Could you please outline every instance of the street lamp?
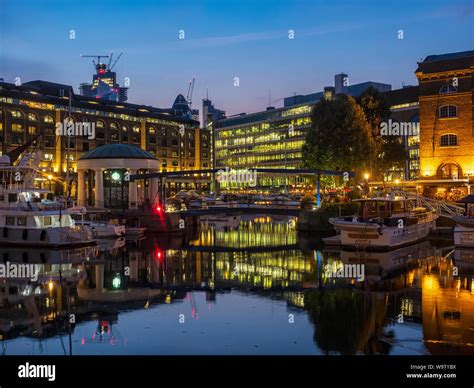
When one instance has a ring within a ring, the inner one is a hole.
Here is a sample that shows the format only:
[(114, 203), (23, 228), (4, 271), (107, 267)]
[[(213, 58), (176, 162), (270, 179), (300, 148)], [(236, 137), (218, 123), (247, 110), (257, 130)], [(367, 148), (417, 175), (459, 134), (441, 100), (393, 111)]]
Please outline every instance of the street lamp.
[(369, 173), (365, 173), (364, 175), (364, 179), (367, 181), (368, 181), (370, 176)]

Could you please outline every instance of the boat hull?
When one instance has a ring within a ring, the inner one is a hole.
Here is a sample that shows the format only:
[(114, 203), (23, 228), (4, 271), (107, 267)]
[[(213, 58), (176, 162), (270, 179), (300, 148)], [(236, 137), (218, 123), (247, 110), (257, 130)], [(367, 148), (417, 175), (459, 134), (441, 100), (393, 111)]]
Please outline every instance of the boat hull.
[(474, 248), (474, 225), (473, 227), (469, 227), (458, 224), (457, 223), (454, 229), (454, 242), (455, 246), (459, 247), (463, 247)]
[(44, 229), (22, 228), (2, 228), (0, 235), (0, 246), (42, 247), (53, 248), (73, 248), (94, 245), (98, 242), (93, 239), (90, 232), (83, 231), (79, 231), (72, 229), (66, 229), (62, 227), (53, 227)]
[(412, 244), (423, 240), (427, 238), (430, 232), (435, 226), (435, 219), (400, 228), (396, 226), (394, 227), (380, 226), (374, 223), (355, 222), (333, 219), (331, 222), (336, 229), (340, 231), (340, 242), (342, 246), (352, 248), (363, 248), (369, 250), (389, 250), (398, 248)]

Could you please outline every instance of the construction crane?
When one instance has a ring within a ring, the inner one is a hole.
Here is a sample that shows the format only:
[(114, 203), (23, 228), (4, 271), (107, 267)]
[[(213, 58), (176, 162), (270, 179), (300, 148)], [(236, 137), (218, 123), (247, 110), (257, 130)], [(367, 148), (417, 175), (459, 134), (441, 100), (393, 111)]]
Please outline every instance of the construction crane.
[(122, 51), (115, 60), (111, 66), (110, 67), (110, 63), (112, 59), (113, 53), (111, 53), (108, 69), (110, 71), (112, 70), (122, 55), (123, 53)]
[(98, 61), (96, 65), (96, 63), (95, 60), (92, 60), (94, 67), (94, 69), (97, 69), (97, 67), (100, 63), (101, 65), (101, 58), (107, 58), (110, 56), (108, 55), (85, 55), (81, 54), (80, 56), (84, 58), (97, 58)]
[(190, 109), (191, 109), (192, 101), (192, 96), (195, 82), (195, 78), (193, 78), (189, 83), (187, 94), (187, 95), (186, 99)]

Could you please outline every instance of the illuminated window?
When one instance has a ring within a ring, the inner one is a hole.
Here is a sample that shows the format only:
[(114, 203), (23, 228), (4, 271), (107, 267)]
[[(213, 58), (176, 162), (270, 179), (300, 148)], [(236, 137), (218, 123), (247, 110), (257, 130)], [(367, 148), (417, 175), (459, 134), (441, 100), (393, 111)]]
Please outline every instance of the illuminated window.
[(461, 176), (461, 172), (459, 166), (456, 166), (458, 165), (451, 163), (449, 163), (444, 165), (439, 169), (438, 176), (441, 179), (457, 179)]
[(440, 139), (440, 147), (458, 146), (458, 140), (457, 135), (453, 134), (444, 134), (446, 135), (442, 135)]
[(47, 123), (53, 123), (54, 121), (53, 117), (48, 115), (49, 116), (45, 116), (44, 118), (44, 122)]
[(15, 132), (22, 132), (23, 130), (23, 126), (20, 124), (12, 124), (12, 131)]
[(98, 128), (104, 128), (105, 125), (104, 122), (99, 120), (99, 121), (96, 122), (97, 129)]
[(140, 127), (138, 126), (134, 126), (133, 128), (133, 132), (138, 133), (140, 132)]
[(17, 110), (14, 110), (10, 113), (12, 113), (12, 117), (17, 118), (21, 118), (23, 116), (21, 111)]
[(113, 129), (118, 129), (118, 125), (114, 122), (113, 122), (111, 123), (110, 124), (110, 128)]
[(150, 127), (149, 130), (149, 134), (151, 135), (155, 135), (156, 133), (156, 131), (154, 127)]
[(442, 118), (451, 118), (456, 117), (458, 116), (457, 107), (453, 105), (448, 105), (444, 106), (441, 106), (439, 109), (439, 117)]
[(28, 129), (28, 133), (31, 134), (36, 134), (37, 132), (37, 128), (34, 126), (29, 126)]
[(38, 119), (36, 114), (32, 113), (28, 113), (28, 120), (33, 121), (37, 121)]

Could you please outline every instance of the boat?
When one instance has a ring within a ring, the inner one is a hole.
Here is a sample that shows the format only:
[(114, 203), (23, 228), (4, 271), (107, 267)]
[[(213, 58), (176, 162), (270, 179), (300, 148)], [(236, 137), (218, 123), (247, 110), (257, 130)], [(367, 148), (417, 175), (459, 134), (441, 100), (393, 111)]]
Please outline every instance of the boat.
[(455, 246), (460, 247), (467, 247), (474, 248), (474, 194), (471, 194), (460, 200), (459, 203), (464, 203), (466, 207), (465, 215), (458, 215), (451, 217), (456, 224), (454, 230), (454, 242)]
[(370, 250), (389, 250), (418, 242), (426, 238), (435, 225), (436, 220), (439, 216), (439, 212), (435, 209), (422, 206), (418, 198), (406, 196), (389, 195), (387, 196), (355, 200), (358, 204), (358, 211), (354, 216), (338, 217), (330, 218), (329, 221), (340, 235), (340, 243), (342, 247), (357, 248), (362, 248)]
[[(88, 227), (76, 224), (66, 209), (66, 204), (53, 197), (53, 193), (47, 190), (34, 187), (34, 180), (37, 170), (30, 165), (29, 154), (23, 158), (19, 165), (12, 165), (8, 156), (4, 155), (0, 159), (0, 174), (3, 183), (0, 187), (0, 245), (7, 246), (38, 247), (59, 248), (88, 246), (96, 244), (92, 232)], [(16, 176), (23, 177), (18, 181), (14, 180)]]
[(125, 225), (117, 225), (110, 222), (95, 221), (85, 220), (77, 220), (75, 224), (89, 227), (96, 238), (116, 238), (125, 235), (126, 231)]

